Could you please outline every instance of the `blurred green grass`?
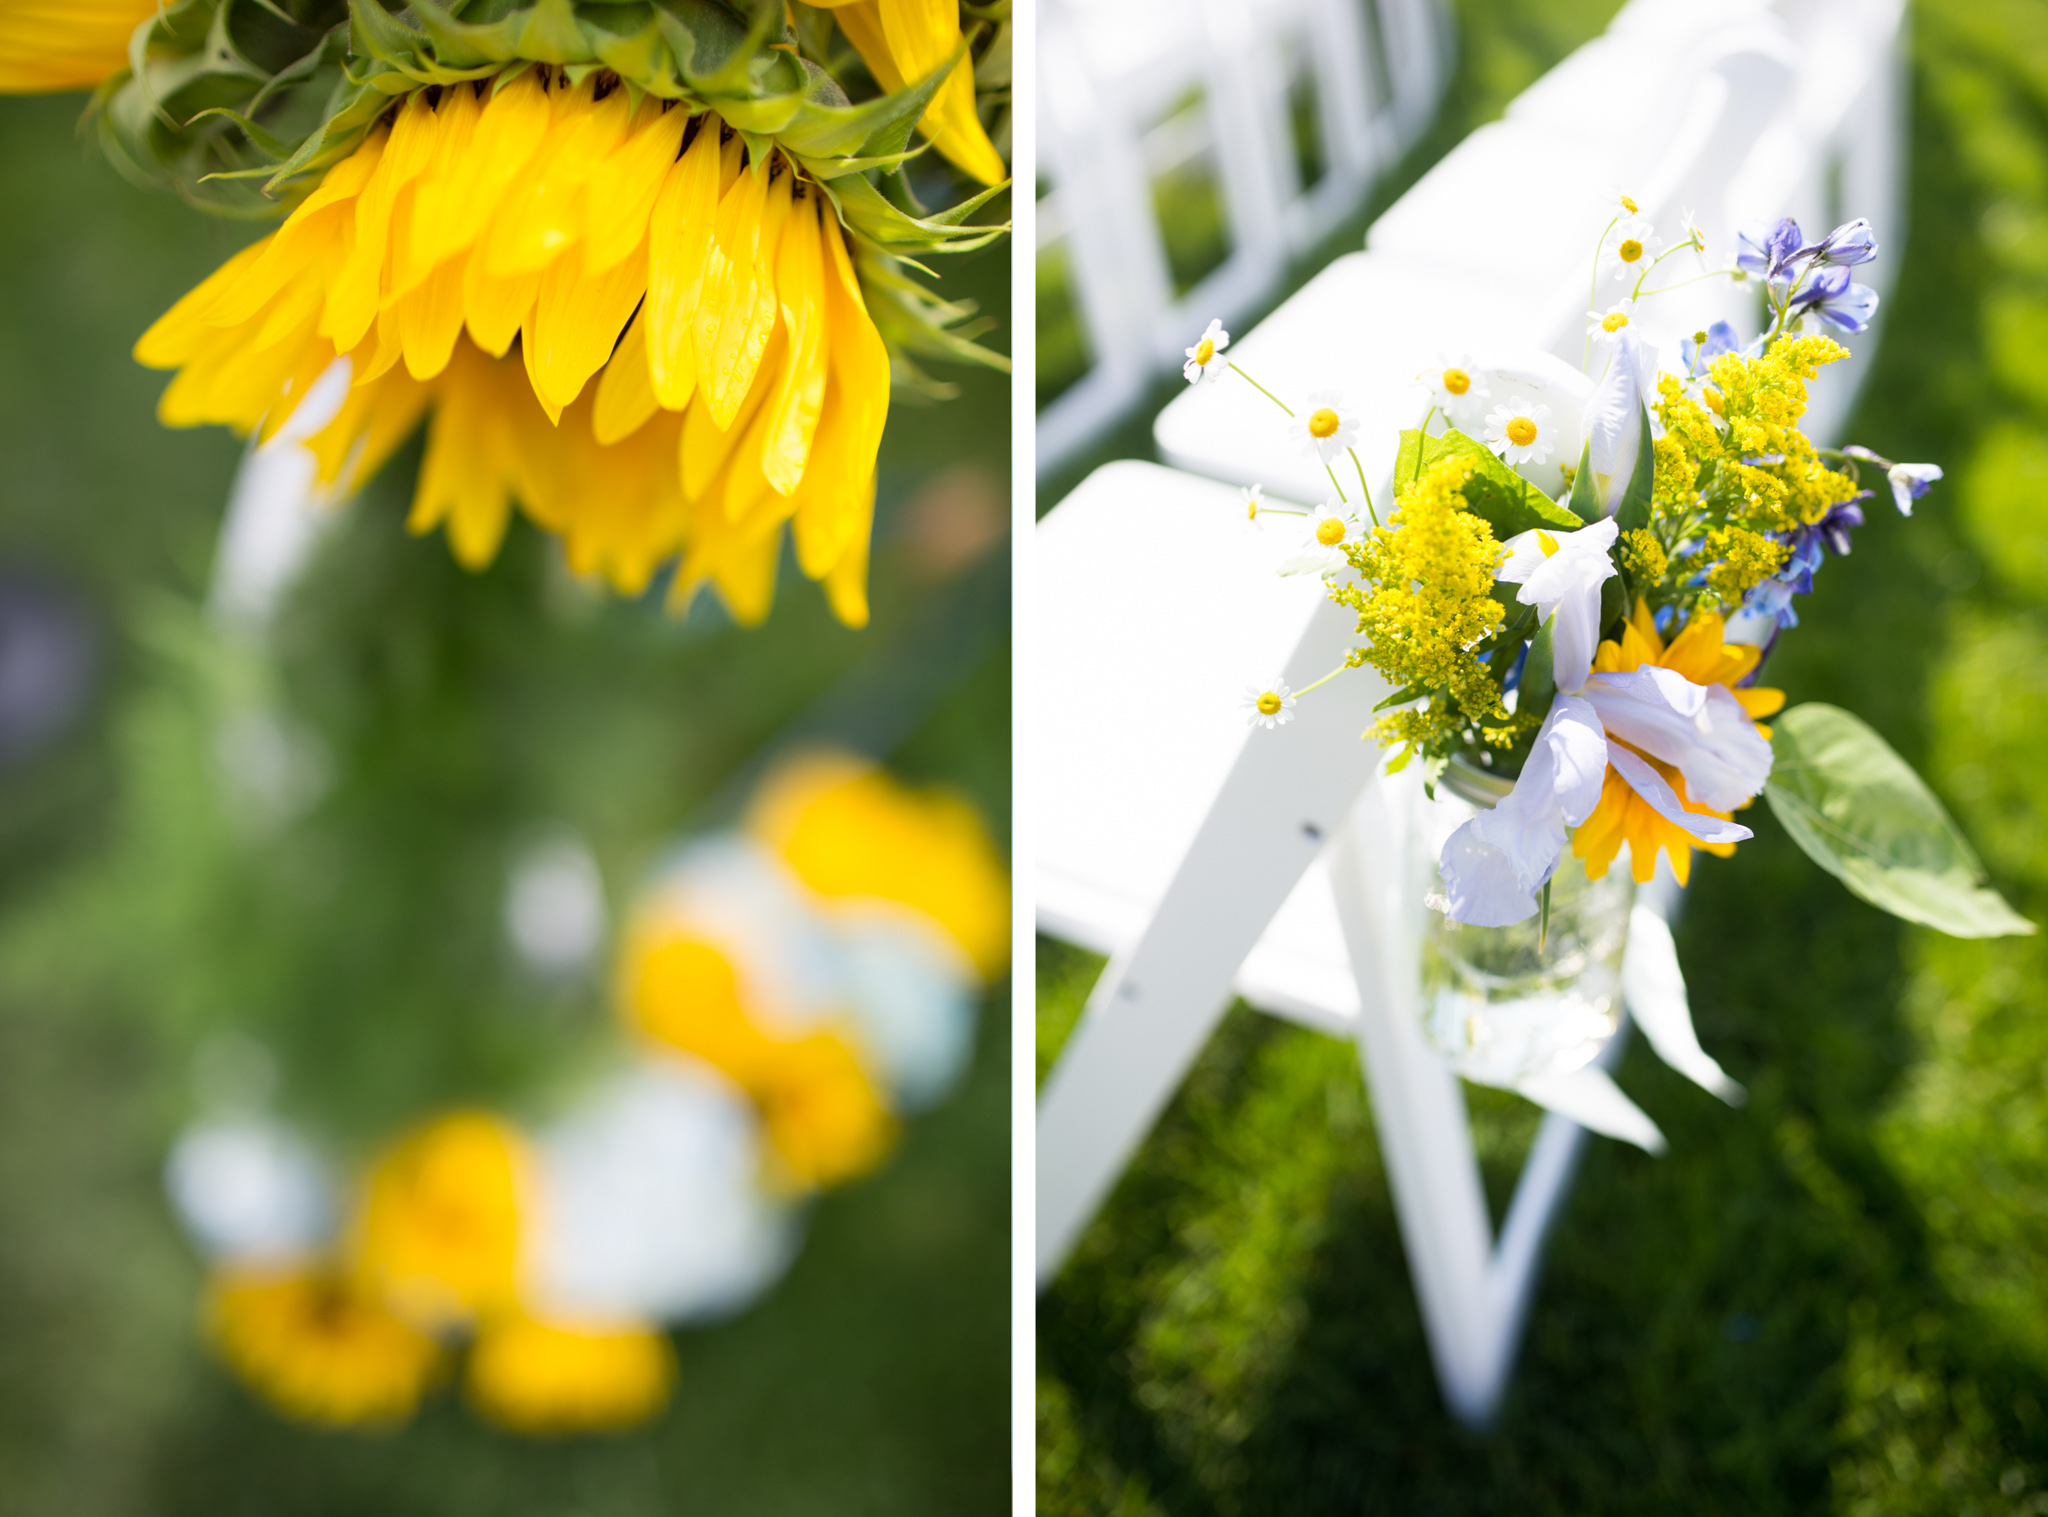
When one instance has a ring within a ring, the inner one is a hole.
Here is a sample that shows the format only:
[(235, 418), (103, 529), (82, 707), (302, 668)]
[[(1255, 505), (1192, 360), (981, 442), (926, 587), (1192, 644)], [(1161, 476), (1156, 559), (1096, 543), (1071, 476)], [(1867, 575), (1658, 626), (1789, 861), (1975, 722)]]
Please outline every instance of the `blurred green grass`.
[[(1007, 381), (975, 373), (944, 406), (899, 405), (884, 449), (872, 628), (848, 633), (790, 567), (769, 627), (744, 633), (707, 605), (679, 623), (652, 606), (605, 603), (569, 582), (548, 542), (521, 527), (486, 574), (457, 570), (443, 541), (402, 532), (411, 463), (403, 459), (351, 506), (276, 630), (277, 676), (333, 778), (309, 812), (282, 825), (256, 826), (217, 786), (208, 690), (227, 672), (200, 635), (199, 604), (238, 448), (223, 432), (166, 432), (151, 414), (164, 378), (135, 367), (127, 349), (150, 320), (250, 234), (124, 184), (78, 139), (78, 97), (0, 105), (0, 567), (31, 567), (81, 594), (101, 622), (104, 671), (91, 713), (56, 747), (0, 773), (0, 1512), (15, 1514), (334, 1514), (949, 1513), (996, 1508), (1008, 1486), (1008, 1201), (1007, 987), (991, 987), (971, 1074), (879, 1173), (822, 1199), (793, 1272), (760, 1306), (730, 1322), (678, 1335), (683, 1379), (666, 1415), (631, 1436), (528, 1444), (490, 1432), (446, 1396), (411, 1428), (391, 1436), (326, 1436), (281, 1423), (213, 1364), (196, 1337), (198, 1271), (162, 1198), (158, 1171), (168, 1139), (191, 1114), (188, 1057), (209, 1030), (252, 1029), (284, 1056), (283, 1104), (348, 1148), (449, 1099), (545, 1102), (548, 1076), (602, 1036), (602, 986), (541, 987), (509, 965), (499, 921), (509, 852), (538, 825), (567, 822), (591, 841), (615, 908), (680, 829), (728, 818), (721, 788), (762, 744), (858, 678), (873, 707), (907, 709), (891, 748), (898, 773), (966, 790), (1001, 840), (1009, 822), (1008, 615), (1003, 553), (945, 578), (916, 514), (936, 480), (1001, 500), (1007, 477)], [(1007, 253), (1000, 247), (957, 264), (957, 285), (1007, 324)], [(954, 674), (920, 690), (942, 642)]]
[[(1969, 944), (1902, 927), (1841, 892), (1765, 817), (1734, 860), (1702, 868), (1678, 934), (1703, 1042), (1749, 1087), (1748, 1105), (1729, 1111), (1634, 1047), (1619, 1077), (1673, 1140), (1663, 1160), (1597, 1141), (1557, 1228), (1502, 1425), (1489, 1439), (1461, 1432), (1441, 1411), (1351, 1049), (1237, 1008), (1039, 1310), (1039, 1510), (1052, 1514), (1397, 1512), (2011, 1514), (2048, 1512), (2048, 957), (2041, 938)], [(2035, 0), (1918, 7), (1912, 23), (1911, 226), (1880, 229), (1901, 276), (1854, 436), (1896, 457), (1943, 462), (1950, 479), (1906, 522), (1879, 503), (1851, 558), (1831, 564), (1771, 673), (1795, 700), (1830, 700), (1862, 713), (1924, 769), (2023, 912), (2048, 921), (2048, 368), (2048, 6)], [(1460, 1), (1464, 56), (1428, 158), (1604, 21), (1612, 6)], [(1085, 954), (1040, 943), (1040, 1068), (1064, 1038), (1097, 967)], [(1490, 1099), (1480, 1113), (1492, 1190), (1519, 1147), (1512, 1114)], [(1134, 429), (1121, 451), (1150, 453)]]

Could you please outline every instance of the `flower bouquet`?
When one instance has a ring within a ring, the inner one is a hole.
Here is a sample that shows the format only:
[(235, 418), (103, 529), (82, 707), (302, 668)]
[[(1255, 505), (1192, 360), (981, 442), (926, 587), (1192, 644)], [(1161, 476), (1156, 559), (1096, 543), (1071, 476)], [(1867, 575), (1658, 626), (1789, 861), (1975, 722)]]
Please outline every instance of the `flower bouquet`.
[[(191, 1240), (210, 1263), (205, 1320), (216, 1351), (253, 1388), (288, 1416), (332, 1427), (401, 1423), (455, 1366), (469, 1405), (497, 1425), (526, 1435), (589, 1432), (635, 1424), (661, 1409), (677, 1370), (669, 1328), (727, 1317), (761, 1297), (795, 1257), (806, 1199), (880, 1165), (906, 1117), (945, 1094), (971, 1053), (975, 1000), (1007, 955), (1008, 886), (978, 817), (954, 798), (908, 790), (868, 762), (821, 750), (782, 762), (758, 787), (742, 827), (689, 842), (659, 870), (622, 934), (616, 979), (617, 1025), (570, 1052), (571, 1078), (533, 1083), (522, 1100), (430, 1109), (361, 1150), (275, 1098), (276, 1058), (249, 1032), (214, 1036), (199, 1051), (206, 1110), (175, 1142), (165, 1171), (170, 1196)], [(571, 886), (558, 862), (528, 886), (556, 900)], [(318, 1071), (294, 1070), (287, 1088), (319, 1084)], [(602, 898), (586, 914), (601, 935)]]
[[(1306, 539), (1280, 572), (1319, 575), (1362, 637), (1338, 670), (1371, 667), (1392, 686), (1369, 737), (1391, 749), (1386, 771), (1419, 773), (1429, 916), (1422, 962), (1425, 1031), (1464, 1076), (1544, 1098), (1551, 1082), (1587, 1067), (1617, 1028), (1633, 894), (1664, 866), (1684, 886), (1695, 849), (1726, 857), (1753, 832), (1738, 816), (1762, 794), (1799, 846), (1858, 895), (1895, 915), (1964, 937), (2033, 932), (1991, 888), (1961, 833), (1913, 770), (1856, 715), (1821, 703), (1792, 707), (1762, 679), (1771, 653), (1829, 557), (1844, 554), (1880, 492), (1906, 517), (1942, 470), (1888, 459), (1864, 447), (1822, 448), (1800, 430), (1810, 384), (1872, 320), (1878, 297), (1851, 274), (1878, 253), (1870, 224), (1855, 220), (1812, 242), (1791, 219), (1744, 228), (1730, 266), (1704, 272), (1761, 293), (1765, 320), (1750, 342), (1721, 320), (1661, 353), (1642, 330), (1652, 271), (1674, 255), (1706, 249), (1697, 227), (1664, 248), (1625, 196), (1601, 239), (1593, 289), (1619, 278), (1623, 299), (1589, 309), (1581, 369), (1544, 352), (1485, 359), (1449, 355), (1420, 377), (1416, 425), (1400, 432), (1385, 517), (1376, 509), (1354, 441), (1361, 422), (1333, 392), (1295, 408), (1254, 380), (1331, 481), (1332, 497), (1305, 516)], [(1725, 1097), (1739, 1092), (1699, 1049), (1678, 996), (1681, 1023), (1644, 1028), (1670, 1061)], [(1191, 383), (1241, 371), (1224, 356), (1230, 337), (1214, 324), (1187, 356)], [(1248, 689), (1249, 721), (1277, 728), (1311, 689)], [(1649, 1143), (1655, 1130), (1638, 1114), (1608, 1129)], [(1246, 493), (1250, 517), (1274, 513), (1256, 485)]]

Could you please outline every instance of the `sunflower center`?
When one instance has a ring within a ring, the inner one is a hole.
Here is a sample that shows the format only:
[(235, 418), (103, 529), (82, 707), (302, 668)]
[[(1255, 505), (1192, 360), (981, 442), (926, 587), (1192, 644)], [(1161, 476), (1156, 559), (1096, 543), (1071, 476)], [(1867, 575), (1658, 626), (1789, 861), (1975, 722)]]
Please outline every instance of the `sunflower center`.
[(1639, 260), (1643, 255), (1644, 250), (1643, 245), (1639, 240), (1631, 238), (1622, 241), (1619, 245), (1618, 252), (1622, 261), (1631, 263)]
[(1325, 546), (1334, 546), (1342, 541), (1346, 534), (1345, 524), (1340, 518), (1330, 517), (1319, 522), (1315, 534), (1318, 541)]
[(1270, 716), (1278, 714), (1282, 708), (1282, 699), (1276, 694), (1268, 690), (1257, 697), (1256, 706), (1258, 711), (1263, 715)]
[(1443, 386), (1451, 395), (1462, 396), (1469, 391), (1472, 382), (1468, 372), (1458, 368), (1446, 368), (1442, 375)]
[(1212, 360), (1215, 354), (1215, 345), (1213, 341), (1208, 339), (1203, 339), (1197, 345), (1194, 356), (1197, 365), (1205, 366)]
[(1625, 313), (1617, 311), (1608, 313), (1601, 322), (1602, 329), (1610, 334), (1617, 332), (1629, 324), (1629, 316)]
[(1335, 434), (1339, 426), (1339, 417), (1336, 411), (1328, 407), (1322, 407), (1313, 412), (1308, 419), (1307, 425), (1309, 433), (1317, 439), (1327, 439)]
[(1511, 419), (1506, 425), (1505, 434), (1508, 440), (1516, 446), (1527, 446), (1534, 442), (1537, 436), (1538, 430), (1533, 420), (1526, 416), (1518, 416)]

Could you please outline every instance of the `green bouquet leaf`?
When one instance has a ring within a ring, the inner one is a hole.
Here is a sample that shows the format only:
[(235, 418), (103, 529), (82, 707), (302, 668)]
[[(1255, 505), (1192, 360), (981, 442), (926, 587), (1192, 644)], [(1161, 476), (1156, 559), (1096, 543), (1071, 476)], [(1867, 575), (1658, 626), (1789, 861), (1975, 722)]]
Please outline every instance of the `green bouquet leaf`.
[(1776, 816), (1806, 853), (1861, 898), (1897, 916), (1958, 937), (1991, 937), (2035, 933), (2036, 925), (2017, 914), (1988, 883), (1985, 870), (1963, 834), (1922, 779), (1874, 730), (1853, 714), (1831, 705), (1811, 703), (1787, 711), (1773, 723), (1774, 767), (1765, 793)]
[(1500, 542), (1537, 527), (1569, 532), (1584, 525), (1580, 519), (1520, 476), (1481, 442), (1455, 429), (1434, 438), (1413, 429), (1402, 432), (1394, 475), (1397, 488), (1419, 477), (1422, 471), (1449, 457), (1469, 458), (1475, 469), (1462, 492), (1471, 511), (1487, 521)]

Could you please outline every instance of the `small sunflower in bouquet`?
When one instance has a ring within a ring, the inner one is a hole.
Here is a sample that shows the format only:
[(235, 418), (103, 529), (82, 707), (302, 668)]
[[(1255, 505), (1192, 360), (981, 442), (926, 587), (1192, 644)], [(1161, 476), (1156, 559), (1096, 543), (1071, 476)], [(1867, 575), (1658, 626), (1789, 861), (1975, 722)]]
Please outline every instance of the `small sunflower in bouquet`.
[(656, 872), (618, 936), (612, 1024), (586, 1038), (567, 1076), (507, 1101), (442, 1104), (368, 1143), (347, 1140), (271, 1094), (281, 1072), (303, 1091), (319, 1070), (278, 1071), (265, 1045), (245, 1033), (200, 1048), (210, 1108), (178, 1137), (167, 1164), (167, 1188), (191, 1241), (210, 1264), (203, 1316), (214, 1350), (246, 1383), (287, 1417), (336, 1429), (402, 1424), (445, 1382), (486, 1420), (518, 1435), (555, 1436), (613, 1431), (657, 1415), (686, 1364), (673, 1332), (741, 1312), (765, 1294), (797, 1255), (808, 1199), (878, 1168), (911, 1118), (954, 1086), (972, 1050), (976, 1001), (1008, 957), (1008, 880), (978, 815), (951, 794), (907, 788), (867, 759), (820, 749), (784, 759), (761, 780), (741, 826), (691, 838)]
[[(1871, 225), (1859, 219), (1811, 241), (1791, 219), (1743, 228), (1727, 276), (1762, 295), (1761, 331), (1749, 342), (1720, 320), (1659, 354), (1641, 328), (1651, 272), (1674, 254), (1705, 252), (1696, 228), (1665, 248), (1627, 200), (1602, 237), (1580, 370), (1545, 352), (1497, 363), (1452, 355), (1421, 376), (1420, 423), (1400, 432), (1389, 499), (1374, 503), (1355, 443), (1360, 420), (1332, 393), (1295, 407), (1256, 381), (1330, 480), (1331, 500), (1306, 515), (1307, 539), (1281, 572), (1321, 575), (1329, 597), (1355, 615), (1360, 640), (1339, 669), (1303, 690), (1253, 687), (1245, 696), (1251, 723), (1274, 728), (1293, 720), (1297, 700), (1347, 669), (1372, 668), (1392, 687), (1367, 737), (1389, 748), (1388, 771), (1418, 766), (1431, 797), (1443, 783), (1479, 809), (1437, 840), (1430, 904), (1451, 928), (1516, 929), (1533, 955), (1551, 939), (1553, 894), (1568, 859), (1578, 888), (1621, 871), (1646, 884), (1663, 861), (1683, 886), (1696, 850), (1726, 856), (1753, 833), (1739, 816), (1761, 794), (1802, 849), (1859, 896), (1903, 918), (1969, 937), (2034, 931), (1994, 892), (1969, 844), (1922, 780), (1863, 720), (1827, 704), (1792, 706), (1765, 680), (1769, 656), (1830, 558), (1843, 554), (1880, 499), (1906, 517), (1942, 473), (1938, 466), (1894, 461), (1862, 446), (1821, 447), (1801, 429), (1812, 383), (1871, 323), (1879, 297), (1853, 274), (1878, 254)], [(1187, 356), (1191, 383), (1239, 370), (1225, 355), (1230, 336), (1214, 324)], [(1277, 510), (1255, 488), (1246, 498), (1252, 517)], [(1613, 278), (1623, 298), (1603, 306), (1597, 292)], [(1610, 946), (1618, 962), (1628, 906)]]
[[(637, 596), (663, 571), (676, 607), (710, 586), (745, 624), (768, 615), (784, 531), (842, 622), (863, 625), (876, 457), (895, 383), (943, 394), (917, 363), (928, 356), (1001, 366), (968, 306), (938, 296), (918, 259), (985, 246), (1005, 228), (970, 222), (1007, 185), (999, 137), (1008, 90), (1008, 6), (967, 7), (954, 0), (411, 0), (93, 0), (89, 5), (0, 7), (0, 89), (96, 87), (89, 119), (116, 166), (221, 215), (282, 221), (178, 302), (136, 344), (141, 363), (176, 372), (159, 409), (169, 426), (220, 424), (267, 441), (289, 423), (317, 457), (320, 487), (345, 498), (424, 426), (427, 439), (408, 524), (415, 533), (442, 529), (465, 566), (490, 563), (516, 509), (562, 542), (572, 567)], [(920, 194), (955, 199), (930, 212)]]

